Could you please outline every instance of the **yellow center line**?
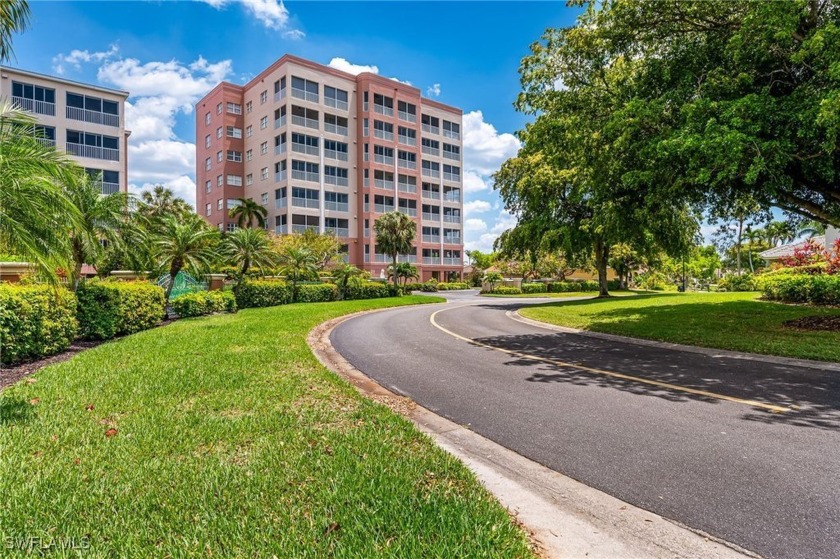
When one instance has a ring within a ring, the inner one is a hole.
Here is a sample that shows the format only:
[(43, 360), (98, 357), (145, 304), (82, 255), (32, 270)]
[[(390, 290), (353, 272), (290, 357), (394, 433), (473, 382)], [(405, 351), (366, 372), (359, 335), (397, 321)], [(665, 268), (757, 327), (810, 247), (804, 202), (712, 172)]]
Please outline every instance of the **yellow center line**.
[(609, 377), (652, 385), (670, 390), (681, 392), (757, 407), (776, 413), (790, 412), (792, 408), (746, 399), (740, 398), (649, 379), (605, 370), (538, 356), (490, 345), (458, 334), (440, 325), (436, 319), (437, 315), (444, 311), (471, 305), (463, 305), (459, 307), (452, 307), (435, 311), (430, 317), (430, 322), (434, 327), (455, 338), (473, 345), (501, 352), (512, 356), (551, 364), (556, 366), (567, 367)]

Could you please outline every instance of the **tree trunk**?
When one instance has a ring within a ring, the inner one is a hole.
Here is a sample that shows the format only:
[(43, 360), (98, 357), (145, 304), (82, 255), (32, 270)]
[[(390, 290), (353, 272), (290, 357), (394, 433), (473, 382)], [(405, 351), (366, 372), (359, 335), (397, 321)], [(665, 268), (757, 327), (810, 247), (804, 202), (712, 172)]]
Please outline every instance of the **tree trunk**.
[(599, 298), (609, 297), (607, 278), (607, 268), (609, 256), (609, 247), (605, 245), (603, 239), (599, 238), (595, 244), (595, 263), (598, 274), (599, 290)]
[(392, 271), (394, 288), (398, 293), (399, 287), (398, 283), (397, 260), (397, 256), (396, 254), (391, 257), (393, 258), (392, 265)]
[(743, 218), (740, 218), (738, 224), (738, 230), (736, 246), (736, 259), (737, 275), (741, 276), (741, 250), (742, 240), (743, 222)]

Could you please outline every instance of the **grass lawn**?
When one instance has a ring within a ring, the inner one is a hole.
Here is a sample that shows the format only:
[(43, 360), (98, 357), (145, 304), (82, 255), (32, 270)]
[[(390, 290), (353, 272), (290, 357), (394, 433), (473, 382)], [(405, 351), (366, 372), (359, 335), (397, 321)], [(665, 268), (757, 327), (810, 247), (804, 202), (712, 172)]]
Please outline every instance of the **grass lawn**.
[[(593, 298), (597, 296), (597, 292), (563, 292), (561, 293), (546, 293), (524, 294), (514, 294), (510, 295), (487, 293), (480, 294), (484, 297), (505, 298), (561, 298), (584, 297), (589, 297)], [(638, 291), (610, 291), (611, 295), (618, 297), (631, 296), (646, 292)]]
[(689, 294), (670, 293), (651, 295), (647, 294), (625, 299), (572, 301), (527, 307), (520, 310), (522, 316), (558, 325), (641, 338), (715, 348), (828, 361), (840, 361), (840, 332), (821, 332), (796, 330), (782, 326), (784, 321), (805, 316), (826, 315), (840, 315), (840, 309), (795, 306), (759, 301), (757, 293), (705, 293)]
[(359, 310), (442, 300), (413, 295), (395, 299), (297, 305), (241, 311), (237, 314), (185, 320), (102, 345), (38, 372), (33, 382), (23, 381), (0, 392), (0, 541), (15, 544), (33, 537), (58, 545), (88, 541), (90, 548), (81, 554), (93, 557), (532, 557), (526, 535), (462, 464), (437, 447), (403, 418), (357, 394), (356, 390), (320, 365), (305, 343), (306, 333), (324, 320)]

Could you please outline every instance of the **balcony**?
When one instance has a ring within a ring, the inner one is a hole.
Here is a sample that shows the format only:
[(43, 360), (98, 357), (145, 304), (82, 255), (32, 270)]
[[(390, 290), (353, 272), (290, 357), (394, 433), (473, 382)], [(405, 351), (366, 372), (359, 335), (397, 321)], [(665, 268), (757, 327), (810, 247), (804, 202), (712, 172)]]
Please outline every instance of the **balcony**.
[(456, 182), (460, 182), (460, 174), (459, 174), (444, 172), (443, 177), (445, 181)]
[(324, 175), (324, 183), (339, 186), (345, 186), (343, 187), (349, 186), (349, 179), (346, 177), (341, 177), (330, 175)]
[(318, 146), (314, 146), (295, 142), (292, 142), (292, 151), (298, 153), (317, 156), (319, 155), (319, 150)]
[(36, 137), (35, 140), (40, 144), (45, 147), (55, 147), (57, 142), (53, 139)]
[(275, 155), (280, 155), (284, 153), (286, 153), (286, 144), (279, 144), (281, 145), (276, 145), (274, 151)]
[(425, 221), (430, 221), (439, 222), (440, 220), (440, 215), (442, 214), (436, 213), (431, 213), (423, 212), (422, 215), (422, 219)]
[(340, 227), (325, 227), (325, 233), (331, 233), (339, 237), (349, 237), (349, 229)]
[(375, 188), (385, 189), (392, 190), (394, 189), (394, 184), (395, 184), (393, 180), (374, 179), (374, 184)]
[(416, 263), (417, 261), (417, 256), (415, 255), (398, 255), (397, 258), (398, 263), (403, 263), (407, 262), (410, 263)]
[(444, 150), (443, 155), (444, 158), (456, 161), (460, 161), (460, 154), (457, 154), (449, 151), (445, 151)]
[(454, 258), (450, 258), (444, 257), (443, 260), (443, 265), (448, 266), (461, 266), (462, 264), (462, 260), (460, 257)]
[(444, 236), (443, 242), (446, 244), (453, 244), (460, 245), (462, 240), (463, 239), (459, 236)]
[(108, 195), (117, 193), (120, 191), (120, 187), (118, 183), (106, 182), (100, 182), (99, 184), (100, 190), (102, 195)]
[(422, 130), (429, 133), (434, 134), (440, 134), (440, 128), (426, 123), (422, 124)]
[(438, 170), (423, 168), (422, 173), (423, 176), (433, 178), (439, 178), (440, 176), (440, 171)]
[(444, 214), (443, 219), (444, 222), (449, 223), (460, 223), (461, 219), (460, 220), (460, 215), (452, 215)]
[(348, 202), (325, 201), (325, 210), (335, 211), (342, 212), (349, 212), (349, 206)]
[(55, 116), (55, 103), (51, 103), (43, 101), (39, 101), (27, 98), (14, 96), (12, 99), (13, 103), (20, 107), (23, 110), (39, 114), (51, 116)]
[(274, 102), (278, 102), (282, 100), (286, 97), (286, 91), (285, 89), (281, 89), (280, 91), (274, 93)]
[(379, 154), (374, 154), (374, 161), (377, 163), (393, 166), (394, 162), (394, 156), (387, 156)]
[(345, 111), (349, 110), (348, 102), (340, 100), (330, 97), (325, 97), (324, 102), (325, 105), (331, 107), (341, 110)]
[(119, 127), (120, 122), (119, 115), (115, 115), (94, 111), (73, 107), (66, 107), (66, 118), (90, 123), (106, 125), (108, 126)]
[(278, 129), (285, 126), (286, 125), (287, 117), (284, 115), (274, 121), (274, 129)]
[(440, 149), (438, 148), (433, 148), (429, 146), (422, 146), (422, 153), (425, 154), (437, 157), (440, 155)]
[(456, 140), (460, 140), (460, 134), (461, 133), (448, 130), (444, 130), (442, 135), (446, 138), (454, 139)]
[(119, 150), (94, 146), (66, 142), (66, 152), (74, 156), (112, 161), (119, 161)]
[(440, 257), (425, 257), (425, 255), (422, 259), (422, 263), (425, 265), (438, 265), (442, 262), (441, 261)]
[(398, 118), (401, 120), (412, 123), (416, 123), (416, 114), (413, 114), (406, 111), (398, 111)]
[(292, 180), (300, 180), (312, 182), (319, 182), (319, 175), (317, 172), (313, 172), (297, 170), (292, 169)]
[(417, 165), (416, 161), (412, 161), (403, 159), (399, 159), (398, 163), (398, 167), (400, 168), (411, 169), (416, 169)]
[(289, 200), (285, 197), (283, 198), (275, 198), (275, 209), (282, 209), (287, 207), (287, 200)]
[(369, 238), (370, 236), (370, 229), (368, 228), (364, 228), (363, 232), (363, 236), (366, 238)]
[(394, 137), (394, 133), (379, 129), (374, 128), (374, 137), (377, 138), (389, 141), (393, 141)]
[(291, 90), (292, 91), (291, 96), (294, 98), (300, 99), (315, 103), (319, 103), (319, 94), (303, 90), (298, 88), (292, 87)]
[(319, 200), (315, 199), (295, 197), (292, 197), (292, 206), (295, 207), (318, 209), (320, 205)]
[(318, 226), (300, 225), (292, 224), (292, 232), (295, 233), (300, 234), (304, 233), (308, 230), (312, 230), (316, 232), (318, 231)]
[(325, 122), (324, 127), (325, 132), (327, 132), (343, 136), (347, 136), (349, 134), (348, 127), (330, 123)]
[(324, 153), (324, 158), (342, 161), (348, 161), (348, 153), (330, 149), (325, 148)]
[(374, 103), (374, 112), (380, 114), (387, 116), (394, 116), (394, 108)]
[(407, 215), (411, 217), (416, 217), (417, 215), (417, 209), (415, 208), (406, 207), (400, 206), (398, 209), (399, 212)]
[(405, 145), (412, 146), (416, 146), (416, 138), (408, 137), (410, 136), (399, 135), (398, 138), (398, 142)]
[(460, 192), (456, 190), (457, 191), (450, 191), (444, 193), (443, 200), (447, 202), (456, 202), (456, 203), (461, 201)]
[(440, 243), (442, 237), (438, 234), (425, 234), (421, 236), (424, 243)]
[(404, 183), (400, 182), (399, 184), (398, 182), (398, 189), (400, 192), (411, 193), (416, 193), (417, 189), (416, 185), (412, 184)]
[(422, 191), (422, 198), (426, 199), (439, 200), (440, 196), (440, 195), (439, 191), (430, 191), (425, 189), (423, 190)]
[(275, 234), (286, 234), (287, 232), (287, 226), (285, 225), (276, 225), (275, 228)]
[(393, 204), (389, 205), (383, 204), (374, 204), (374, 212), (377, 213), (386, 213), (394, 211), (395, 208)]
[(314, 119), (309, 118), (297, 115), (292, 115), (292, 124), (309, 128), (317, 130), (319, 129), (319, 121)]
[(284, 181), (287, 179), (287, 171), (283, 170), (284, 171), (275, 172), (275, 182), (279, 182)]
[[(391, 261), (390, 257), (384, 254), (380, 254), (376, 253), (378, 254), (374, 254), (374, 262), (379, 263), (390, 263)], [(368, 256), (370, 255), (365, 255)]]

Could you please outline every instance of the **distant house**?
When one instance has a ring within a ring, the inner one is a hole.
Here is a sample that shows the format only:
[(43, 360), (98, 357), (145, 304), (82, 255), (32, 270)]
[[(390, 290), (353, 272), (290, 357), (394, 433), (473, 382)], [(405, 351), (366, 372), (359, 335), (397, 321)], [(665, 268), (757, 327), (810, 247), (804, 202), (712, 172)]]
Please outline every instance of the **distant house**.
[(828, 227), (825, 235), (815, 236), (810, 239), (798, 241), (794, 243), (771, 248), (760, 253), (759, 256), (765, 260), (769, 264), (773, 264), (783, 258), (793, 256), (795, 250), (804, 246), (809, 241), (813, 242), (821, 247), (832, 247), (838, 236), (838, 230), (832, 227)]

